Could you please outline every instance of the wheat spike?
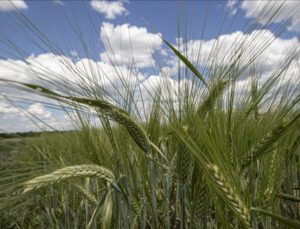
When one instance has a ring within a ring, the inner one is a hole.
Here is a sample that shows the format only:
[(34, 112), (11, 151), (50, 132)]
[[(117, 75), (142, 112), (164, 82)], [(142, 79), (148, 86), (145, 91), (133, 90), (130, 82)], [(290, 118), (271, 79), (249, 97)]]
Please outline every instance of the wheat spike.
[(205, 215), (204, 211), (207, 206), (209, 202), (208, 200), (208, 196), (207, 189), (205, 185), (202, 185), (204, 186), (200, 188), (200, 192), (197, 196), (196, 203), (195, 201), (194, 217), (195, 223), (199, 223), (201, 219), (202, 216)]
[(185, 145), (178, 148), (181, 149), (178, 153), (178, 170), (180, 178), (180, 181), (183, 183), (181, 184), (186, 184), (188, 181), (189, 176), (190, 176), (193, 165), (192, 164), (192, 159), (191, 155), (188, 150), (186, 146)]
[(212, 109), (216, 101), (222, 94), (229, 82), (229, 80), (219, 80), (211, 89), (209, 94), (207, 98), (203, 102), (200, 107), (199, 107), (197, 112), (202, 116)]
[(269, 163), (268, 180), (266, 190), (265, 188), (263, 197), (262, 204), (263, 209), (267, 209), (268, 207), (267, 202), (268, 204), (268, 202), (272, 196), (274, 191), (275, 178), (276, 164), (276, 152), (274, 152), (271, 159)]
[(147, 136), (143, 129), (123, 110), (117, 107), (110, 103), (103, 100), (93, 100), (82, 98), (70, 97), (66, 97), (69, 99), (76, 102), (86, 104), (96, 109), (96, 111), (108, 117), (122, 125), (126, 128), (128, 132), (137, 144), (144, 152), (149, 153), (150, 148), (150, 144)]
[(95, 177), (107, 180), (108, 182), (112, 182), (114, 180), (114, 176), (112, 172), (109, 170), (103, 167), (96, 165), (78, 165), (74, 166), (70, 166), (60, 169), (48, 174), (36, 177), (24, 183), (25, 188), (23, 192), (24, 193), (38, 189), (44, 187), (58, 183), (70, 178), (79, 177)]
[(225, 199), (235, 213), (240, 217), (247, 228), (251, 228), (251, 223), (249, 210), (248, 209), (240, 198), (237, 193), (235, 193), (232, 187), (228, 183), (220, 170), (217, 165), (211, 164), (207, 164), (207, 167), (209, 171), (212, 176), (214, 183), (218, 186), (220, 191), (224, 194), (226, 198)]
[(131, 204), (133, 211), (137, 214), (135, 215), (139, 215), (141, 210), (141, 207), (139, 201), (134, 198), (132, 198), (131, 203)]
[(94, 204), (97, 204), (98, 202), (97, 198), (94, 195), (89, 189), (78, 184), (76, 184), (76, 187), (81, 191), (88, 201), (89, 201)]
[(245, 154), (249, 156), (247, 156), (242, 165), (242, 167), (245, 167), (252, 163), (252, 161), (256, 160), (256, 159), (264, 153), (268, 151), (275, 142), (286, 133), (286, 132), (295, 122), (300, 116), (300, 114), (297, 115), (297, 116), (287, 123), (277, 126), (275, 129), (264, 138), (255, 146), (251, 149), (249, 153)]

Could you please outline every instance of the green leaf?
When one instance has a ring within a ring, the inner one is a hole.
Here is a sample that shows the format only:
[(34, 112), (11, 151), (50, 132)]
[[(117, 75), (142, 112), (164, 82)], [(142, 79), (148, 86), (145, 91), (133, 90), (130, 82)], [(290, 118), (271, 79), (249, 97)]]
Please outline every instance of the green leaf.
[(300, 202), (300, 197), (298, 197), (288, 194), (283, 193), (279, 193), (275, 195), (277, 196), (275, 197), (287, 200), (296, 202)]
[(47, 94), (53, 96), (59, 96), (58, 94), (44, 87), (34, 84), (20, 82), (12, 80), (0, 79), (0, 83), (2, 80), (2, 82), (15, 84), (24, 86), (38, 93), (42, 93)]
[(256, 208), (251, 208), (252, 211), (260, 213), (264, 215), (269, 216), (274, 219), (290, 227), (295, 228), (300, 228), (300, 221), (294, 220), (289, 219), (280, 215), (275, 214), (271, 212), (262, 209)]
[(166, 40), (162, 37), (162, 39), (166, 45), (172, 49), (172, 50), (178, 57), (192, 72), (203, 82), (206, 87), (208, 87), (208, 86), (203, 76), (189, 60), (185, 57), (174, 47)]
[(113, 199), (111, 191), (109, 191), (106, 195), (105, 200), (103, 205), (102, 222), (102, 229), (111, 228), (112, 221), (113, 207)]

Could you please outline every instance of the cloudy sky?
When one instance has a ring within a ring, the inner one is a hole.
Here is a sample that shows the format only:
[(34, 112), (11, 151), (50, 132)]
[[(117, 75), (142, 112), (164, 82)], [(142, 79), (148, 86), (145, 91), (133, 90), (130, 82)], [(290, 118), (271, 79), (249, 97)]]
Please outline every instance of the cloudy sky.
[[(283, 1), (283, 8), (275, 17), (271, 17), (276, 10), (279, 1), (230, 0), (226, 1), (186, 1), (182, 4), (175, 1), (65, 1), (56, 0), (50, 1), (27, 1), (21, 0), (9, 1), (1, 0), (0, 8), (0, 78), (33, 83), (38, 83), (41, 78), (58, 82), (70, 82), (76, 84), (96, 78), (109, 93), (116, 87), (121, 88), (120, 75), (133, 86), (136, 81), (143, 82), (142, 90), (149, 92), (161, 82), (162, 72), (166, 71), (169, 75), (176, 74), (177, 62), (171, 52), (163, 43), (160, 36), (165, 38), (174, 45), (184, 44), (188, 47), (187, 56), (194, 64), (196, 61), (201, 71), (208, 62), (212, 51), (219, 45), (215, 64), (226, 65), (231, 52), (236, 51), (237, 40), (248, 44), (245, 50), (247, 58), (255, 54), (252, 50), (262, 50), (267, 41), (272, 41), (256, 61), (263, 81), (290, 55), (291, 51), (299, 48), (300, 18), (296, 11), (300, 9), (298, 1)], [(19, 91), (0, 84), (0, 132), (8, 132), (38, 130), (38, 127), (45, 128), (49, 125), (59, 129), (61, 123), (67, 123), (68, 116), (52, 107), (42, 98)], [(299, 84), (299, 75), (296, 68), (291, 68), (287, 82), (294, 84)], [(238, 85), (242, 91), (248, 83), (247, 79), (241, 79)], [(199, 47), (201, 47), (201, 58), (199, 59)], [(260, 9), (264, 9), (265, 14), (260, 14)], [(284, 23), (285, 32), (280, 32)], [(171, 79), (172, 83), (176, 84), (176, 79)], [(41, 119), (46, 123), (39, 123)], [(250, 28), (255, 23), (255, 28)], [(18, 103), (14, 102), (18, 98)]]

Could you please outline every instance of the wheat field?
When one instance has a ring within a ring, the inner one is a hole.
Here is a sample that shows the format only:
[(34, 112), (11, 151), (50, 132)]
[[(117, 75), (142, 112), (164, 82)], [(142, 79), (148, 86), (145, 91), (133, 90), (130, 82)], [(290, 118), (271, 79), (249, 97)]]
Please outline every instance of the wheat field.
[[(24, 145), (9, 155), (0, 154), (0, 228), (203, 228), (247, 228), (260, 229), (283, 228), (300, 228), (300, 146), (300, 126), (299, 49), (294, 49), (280, 64), (278, 68), (272, 69), (268, 80), (262, 82), (257, 68), (261, 63), (260, 54), (275, 41), (254, 23), (244, 30), (257, 33), (253, 39), (243, 38), (236, 40), (229, 49), (228, 53), (220, 59), (222, 43), (215, 43), (204, 66), (199, 66), (185, 45), (175, 45), (161, 35), (164, 46), (176, 57), (177, 67), (175, 76), (161, 68), (157, 70), (161, 77), (159, 83), (150, 92), (140, 80), (134, 64), (130, 70), (131, 79), (117, 71), (117, 79), (112, 84), (114, 88), (106, 88), (103, 79), (97, 78), (101, 72), (100, 67), (87, 62), (83, 67), (76, 66), (67, 60), (60, 60), (65, 69), (63, 73), (58, 74), (51, 69), (33, 69), (41, 83), (22, 82), (0, 77), (1, 84), (43, 99), (44, 103), (63, 111), (70, 122), (63, 132), (46, 132), (37, 137), (24, 139)], [(29, 32), (32, 42), (39, 42), (51, 51), (60, 53), (60, 49), (26, 18), (20, 15), (19, 24)], [(250, 89), (243, 93), (238, 92), (238, 84), (251, 72), (251, 79), (244, 87)], [(294, 70), (295, 84), (288, 84), (286, 78), (290, 73), (290, 66), (298, 62)], [(76, 75), (76, 80), (65, 81), (64, 74)], [(275, 30), (278, 34), (283, 33), (285, 25), (278, 25)], [(82, 48), (89, 55), (87, 44), (83, 39)], [(196, 54), (200, 56), (205, 51), (198, 47)], [(80, 38), (80, 25), (74, 29)], [(7, 43), (11, 49), (18, 49)], [(13, 102), (15, 98), (5, 97)], [(30, 116), (36, 120), (41, 118)]]

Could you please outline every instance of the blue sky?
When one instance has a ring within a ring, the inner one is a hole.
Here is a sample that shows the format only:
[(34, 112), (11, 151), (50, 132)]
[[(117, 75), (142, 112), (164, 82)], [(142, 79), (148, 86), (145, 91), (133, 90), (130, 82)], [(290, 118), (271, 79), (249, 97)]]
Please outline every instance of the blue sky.
[[(175, 1), (134, 1), (123, 4), (129, 14), (118, 15), (113, 19), (107, 19), (105, 13), (100, 13), (93, 9), (88, 1), (66, 1), (62, 5), (49, 1), (29, 1), (25, 3), (29, 7), (21, 12), (27, 17), (51, 39), (55, 39), (62, 44), (68, 40), (68, 34), (73, 34), (73, 31), (65, 17), (64, 13), (72, 19), (76, 16), (80, 24), (83, 34), (87, 34), (91, 35), (90, 30), (95, 28), (91, 25), (89, 17), (95, 23), (96, 29), (100, 30), (100, 27), (103, 22), (108, 21), (116, 25), (127, 23), (140, 27), (148, 27), (147, 23), (160, 33), (171, 42), (175, 42), (177, 36), (178, 26), (178, 15), (180, 10), (181, 17), (184, 17), (185, 11), (189, 13), (188, 17), (191, 19), (188, 23), (192, 23), (192, 27), (199, 27), (199, 31), (194, 31), (193, 38), (199, 37), (201, 32), (200, 26), (204, 25), (201, 21), (205, 18), (205, 11), (208, 7), (213, 14), (208, 18), (210, 24), (204, 34), (204, 39), (210, 39), (216, 37), (220, 23), (226, 14), (225, 9), (226, 2), (222, 1), (213, 1), (207, 2), (203, 1), (193, 1), (186, 3), (179, 3)], [(0, 27), (7, 31), (8, 36), (12, 37), (18, 46), (25, 47), (27, 52), (36, 54), (44, 52), (20, 37), (20, 33), (8, 24), (14, 23), (11, 18), (16, 16), (19, 13), (16, 11), (4, 12), (0, 14)], [(240, 29), (242, 25), (247, 20), (238, 20), (239, 24), (234, 27), (232, 31)], [(96, 41), (99, 34), (93, 34), (92, 41)], [(85, 42), (89, 42), (88, 38)], [(77, 46), (75, 42), (73, 46)]]
[[(271, 7), (275, 2), (246, 0), (240, 1), (233, 0), (225, 1), (186, 1), (182, 2), (174, 1), (98, 1), (26, 1), (22, 0), (8, 1), (1, 0), (0, 5), (0, 38), (7, 42), (0, 42), (0, 78), (6, 78), (33, 82), (34, 74), (29, 74), (28, 67), (35, 69), (34, 63), (40, 61), (55, 74), (62, 74), (62, 68), (56, 60), (62, 56), (69, 58), (73, 65), (79, 67), (85, 58), (101, 65), (104, 72), (112, 69), (108, 59), (113, 53), (119, 56), (117, 60), (122, 72), (126, 72), (131, 62), (130, 58), (134, 58), (137, 65), (137, 74), (145, 80), (153, 79), (158, 80), (152, 75), (158, 75), (157, 70), (153, 71), (155, 67), (166, 67), (173, 71), (175, 66), (171, 52), (163, 44), (156, 33), (160, 33), (173, 44), (177, 44), (178, 30), (178, 24), (180, 24), (180, 37), (187, 37), (186, 42), (190, 45), (199, 42), (203, 42), (203, 53), (211, 47), (212, 42), (221, 38), (230, 46), (235, 40), (253, 36), (252, 32), (244, 29), (255, 20), (259, 21), (255, 29), (263, 29), (270, 35), (274, 35), (275, 42), (265, 55), (273, 61), (262, 66), (262, 70), (268, 70), (280, 62), (277, 58), (278, 50), (285, 50), (285, 47), (294, 47), (299, 45), (300, 23), (299, 15), (294, 10), (299, 9), (299, 2), (287, 1), (284, 9), (271, 21), (266, 20), (269, 15), (258, 17), (256, 9), (263, 6), (270, 12), (275, 9)], [(12, 105), (2, 99), (0, 103), (0, 131), (18, 131), (35, 129), (34, 125), (28, 125), (24, 116)], [(24, 109), (42, 118), (55, 122), (55, 115), (63, 118), (62, 114), (47, 109), (43, 104), (36, 103), (24, 105)], [(59, 46), (59, 52), (48, 46), (33, 32), (24, 23), (23, 15), (36, 26), (52, 44)], [(122, 49), (128, 50), (127, 30), (133, 37), (128, 38), (134, 43), (132, 53), (125, 57)], [(91, 50), (91, 56), (85, 53), (79, 38), (75, 32), (79, 27), (84, 40), (84, 44)], [(286, 32), (279, 35), (275, 34), (276, 27), (290, 19)], [(0, 86), (2, 94), (6, 95), (10, 90)], [(114, 47), (113, 51), (108, 51), (110, 44)], [(12, 42), (15, 47), (13, 48), (7, 41)], [(229, 52), (225, 47), (223, 53)], [(39, 74), (38, 70), (33, 70)]]
[[(27, 6), (25, 10), (20, 11), (39, 28), (43, 31), (50, 40), (55, 40), (61, 44), (68, 43), (69, 36), (74, 32), (66, 18), (65, 13), (71, 20), (76, 17), (81, 26), (82, 33), (94, 36), (90, 39), (86, 39), (85, 42), (96, 41), (99, 34), (90, 34), (91, 29), (96, 29), (100, 29), (102, 23), (108, 21), (116, 25), (127, 23), (140, 27), (145, 27), (151, 30), (148, 25), (152, 26), (157, 31), (161, 33), (165, 38), (174, 43), (178, 33), (178, 20), (181, 21), (182, 36), (187, 23), (189, 39), (202, 39), (207, 40), (216, 38), (219, 33), (224, 34), (242, 30), (246, 24), (255, 19), (245, 17), (245, 10), (237, 8), (237, 14), (229, 16), (230, 10), (227, 6), (228, 1), (189, 1), (185, 2), (169, 1), (137, 1), (125, 2), (121, 5), (129, 12), (116, 16), (112, 19), (107, 19), (105, 13), (100, 13), (93, 8), (89, 1), (60, 1), (62, 4), (57, 3), (57, 1), (25, 1)], [(14, 23), (19, 11), (0, 11), (0, 28), (6, 31), (8, 36), (12, 37), (17, 46), (22, 47), (29, 53), (39, 54), (43, 52), (29, 42), (20, 35), (20, 32), (15, 30)], [(293, 31), (288, 31), (280, 36), (287, 38), (300, 35)], [(96, 28), (91, 25), (90, 20), (95, 23)], [(2, 54), (2, 56), (9, 57), (9, 55)], [(206, 17), (206, 25), (203, 24)], [(205, 27), (204, 33), (202, 33), (203, 27)], [(77, 46), (75, 42), (72, 46)]]

